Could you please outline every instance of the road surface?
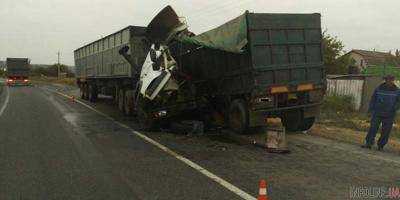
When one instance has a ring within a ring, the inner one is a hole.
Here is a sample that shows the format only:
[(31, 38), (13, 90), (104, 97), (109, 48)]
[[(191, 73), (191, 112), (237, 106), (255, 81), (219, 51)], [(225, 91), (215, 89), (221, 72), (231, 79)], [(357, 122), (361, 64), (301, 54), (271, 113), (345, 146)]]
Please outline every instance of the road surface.
[[(394, 155), (364, 150), (351, 145), (304, 135), (289, 135), (289, 143), (292, 153), (285, 155), (267, 154), (264, 150), (245, 145), (237, 144), (222, 136), (210, 136), (196, 137), (162, 132), (150, 133), (139, 133), (153, 139), (158, 144), (171, 149), (173, 153), (166, 152), (160, 147), (133, 133), (136, 128), (134, 120), (120, 115), (108, 102), (101, 102), (93, 108), (103, 112), (105, 116), (56, 93), (54, 86), (41, 85), (34, 87), (1, 87), (0, 108), (4, 108), (0, 115), (0, 199), (163, 199), (243, 199), (241, 192), (257, 198), (259, 179), (266, 179), (269, 184), (268, 193), (272, 199), (349, 199), (350, 187), (365, 186), (383, 187), (400, 186), (400, 159)], [(213, 176), (206, 176), (205, 169), (228, 184), (218, 183)], [(205, 170), (200, 170), (187, 163), (193, 163)], [(185, 158), (175, 156), (175, 152)]]

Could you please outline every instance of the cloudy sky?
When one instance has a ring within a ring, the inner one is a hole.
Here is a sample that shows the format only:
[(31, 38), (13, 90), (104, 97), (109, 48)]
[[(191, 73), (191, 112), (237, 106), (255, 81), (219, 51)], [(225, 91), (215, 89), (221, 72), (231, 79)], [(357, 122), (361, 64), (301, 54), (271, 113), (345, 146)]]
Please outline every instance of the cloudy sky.
[(73, 50), (87, 43), (130, 25), (147, 25), (154, 15), (165, 6), (169, 4), (173, 6), (179, 15), (186, 17), (188, 23), (194, 33), (200, 33), (223, 23), (241, 14), (246, 10), (253, 12), (278, 13), (321, 13), (323, 26), (331, 35), (335, 35), (343, 41), (347, 49), (374, 49), (384, 51), (393, 50), (400, 47), (400, 26), (398, 22), (400, 18), (400, 1), (396, 0), (296, 0), (183, 0), (160, 1), (155, 0), (1, 0), (0, 9), (0, 61), (8, 57), (29, 57), (36, 64), (49, 64), (57, 62), (57, 51), (61, 51), (62, 57), (61, 62), (73, 66)]

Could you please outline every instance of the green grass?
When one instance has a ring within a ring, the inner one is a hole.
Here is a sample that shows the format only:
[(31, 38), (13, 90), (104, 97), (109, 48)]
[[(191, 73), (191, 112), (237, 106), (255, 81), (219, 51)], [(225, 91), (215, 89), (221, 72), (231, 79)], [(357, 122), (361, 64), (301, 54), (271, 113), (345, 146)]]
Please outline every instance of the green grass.
[[(326, 96), (324, 100), (323, 104), (321, 108), (321, 114), (319, 119), (319, 123), (344, 128), (348, 128), (359, 131), (363, 131), (367, 132), (369, 128), (370, 116), (366, 113), (361, 113), (354, 110), (353, 102), (353, 98), (349, 96)], [(400, 138), (400, 116), (398, 116), (395, 121), (395, 124), (392, 131), (392, 136)]]

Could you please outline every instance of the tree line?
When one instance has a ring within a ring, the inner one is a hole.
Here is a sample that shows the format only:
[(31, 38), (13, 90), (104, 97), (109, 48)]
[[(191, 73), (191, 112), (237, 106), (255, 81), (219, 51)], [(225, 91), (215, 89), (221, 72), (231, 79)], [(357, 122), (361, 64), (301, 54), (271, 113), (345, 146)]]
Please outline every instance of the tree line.
[[(31, 74), (33, 76), (42, 76), (53, 77), (57, 77), (58, 75), (58, 64), (55, 64), (48, 67), (34, 67), (36, 68), (32, 69)], [(67, 77), (73, 77), (75, 76), (73, 71), (67, 66), (62, 64), (60, 64), (60, 73), (65, 73)]]
[[(338, 38), (327, 33), (326, 29), (323, 33), (323, 48), (324, 58), (323, 58), (326, 69), (327, 74), (347, 74), (349, 71), (349, 67), (354, 65), (354, 61), (349, 55), (345, 55), (344, 45), (342, 41)], [(395, 53), (389, 52), (391, 56), (387, 58), (387, 62), (393, 65), (398, 66), (400, 63), (400, 50), (396, 50)]]

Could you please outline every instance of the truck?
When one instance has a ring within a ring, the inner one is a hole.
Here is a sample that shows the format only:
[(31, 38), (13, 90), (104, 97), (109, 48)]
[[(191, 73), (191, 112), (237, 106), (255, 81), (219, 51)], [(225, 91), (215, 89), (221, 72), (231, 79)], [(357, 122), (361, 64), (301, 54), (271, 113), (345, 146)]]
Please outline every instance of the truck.
[[(307, 14), (282, 14), (252, 13), (248, 12), (214, 29), (196, 36), (186, 29), (185, 23), (181, 22), (172, 8), (168, 6), (154, 18), (147, 28), (147, 38), (152, 44), (148, 58), (154, 62), (144, 62), (142, 70), (150, 69), (143, 73), (139, 83), (152, 82), (149, 86), (145, 84), (141, 87), (141, 94), (145, 100), (145, 108), (150, 114), (143, 115), (139, 118), (166, 116), (170, 113), (174, 115), (178, 105), (178, 113), (186, 109), (201, 109), (205, 108), (217, 111), (224, 116), (226, 126), (239, 133), (245, 133), (253, 127), (264, 126), (266, 117), (279, 117), (288, 131), (302, 131), (310, 129), (318, 115), (326, 87), (325, 69), (323, 63), (321, 17), (319, 13)], [(151, 81), (146, 81), (146, 74), (153, 74), (158, 71), (159, 77), (150, 76)], [(156, 56), (161, 54), (165, 63), (153, 65), (161, 60)], [(162, 91), (154, 89), (165, 87)]]
[(6, 61), (6, 75), (7, 79), (6, 82), (8, 86), (25, 85), (30, 85), (30, 83), (29, 78), (31, 69), (30, 65), (30, 61), (29, 58), (7, 58)]
[(139, 55), (144, 56), (143, 52), (137, 52), (130, 46), (122, 46), (118, 53), (138, 72), (131, 81), (133, 90), (130, 99), (132, 113), (136, 114), (141, 125), (148, 130), (161, 122), (168, 122), (178, 116), (202, 115), (202, 113), (217, 112), (223, 116), (226, 127), (239, 133), (247, 133), (252, 127), (266, 126), (266, 118), (273, 117), (280, 117), (284, 126), (290, 131), (301, 131), (310, 129), (317, 116), (326, 89), (325, 72), (322, 48), (321, 18), (320, 14), (280, 14), (252, 13), (248, 12), (212, 30), (196, 35), (189, 31), (188, 27), (169, 5), (153, 19), (144, 31), (143, 47), (148, 50), (141, 67), (132, 61), (132, 57)]
[[(95, 103), (99, 94), (105, 95), (113, 97), (120, 110), (127, 115), (132, 114), (133, 106), (133, 96), (140, 70), (146, 56), (148, 50), (148, 46), (144, 41), (146, 27), (136, 26), (128, 26), (114, 33), (76, 49), (74, 52), (76, 71), (76, 78), (77, 84), (80, 88), (81, 98)], [(123, 48), (129, 48), (129, 51), (125, 58), (118, 52)], [(131, 54), (130, 51), (136, 52)]]

